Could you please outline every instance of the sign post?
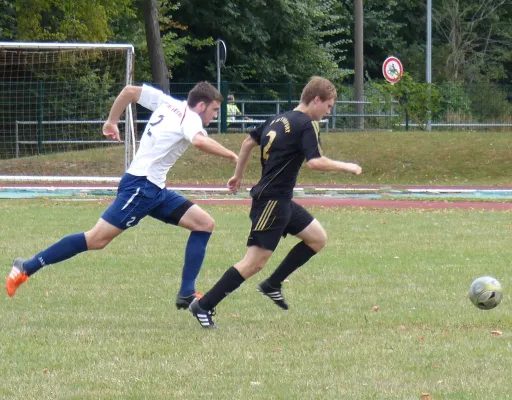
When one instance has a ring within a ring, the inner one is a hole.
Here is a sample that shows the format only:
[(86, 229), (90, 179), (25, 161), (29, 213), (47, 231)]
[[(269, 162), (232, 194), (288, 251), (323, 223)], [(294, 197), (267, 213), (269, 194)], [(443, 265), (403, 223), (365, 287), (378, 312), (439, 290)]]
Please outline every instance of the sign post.
[[(432, 59), (432, 0), (427, 0), (427, 38), (426, 61), (426, 81), (428, 85), (429, 95), (429, 104), (430, 102), (431, 89), (432, 77), (432, 65), (431, 67)], [(429, 110), (429, 115), (427, 121), (427, 131), (431, 132), (431, 114)]]
[[(217, 39), (216, 44), (216, 54), (217, 76), (217, 88), (221, 93), (221, 66), (225, 65), (226, 60), (227, 56), (227, 48), (225, 43), (222, 39)], [(217, 133), (221, 133), (221, 123), (222, 113), (219, 109), (219, 113), (217, 117)]]
[(385, 79), (392, 84), (397, 83), (401, 78), (403, 74), (403, 68), (402, 64), (399, 59), (393, 56), (389, 56), (384, 62), (382, 67), (382, 71)]
[[(385, 79), (392, 84), (397, 83), (401, 78), (403, 74), (403, 67), (400, 61), (397, 57), (391, 56), (386, 58), (383, 64), (382, 68), (382, 72)], [(393, 115), (393, 102), (391, 102), (390, 115)], [(406, 114), (406, 130), (408, 130), (408, 117)]]

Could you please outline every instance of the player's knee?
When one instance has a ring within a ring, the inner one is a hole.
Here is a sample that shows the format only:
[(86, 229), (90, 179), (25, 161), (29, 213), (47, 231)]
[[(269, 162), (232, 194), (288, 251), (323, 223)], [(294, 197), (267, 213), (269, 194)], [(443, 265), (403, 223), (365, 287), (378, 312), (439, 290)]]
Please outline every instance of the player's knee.
[(102, 241), (100, 241), (98, 245), (97, 250), (101, 250), (105, 248), (110, 242), (111, 241), (104, 240)]
[(244, 265), (241, 269), (243, 272), (242, 271), (242, 276), (246, 279), (258, 273), (264, 268), (265, 264), (264, 262), (255, 262), (248, 264)]
[(209, 218), (205, 218), (200, 221), (199, 225), (197, 230), (205, 232), (213, 232), (215, 227), (215, 220), (210, 216), (207, 217)]
[(258, 261), (254, 263), (252, 267), (253, 267), (254, 272), (257, 273), (264, 269), (265, 264), (266, 266), (266, 261), (262, 260), (258, 260)]
[(319, 252), (326, 246), (327, 242), (327, 236), (326, 232), (322, 229), (316, 233), (314, 237), (308, 240), (305, 240), (305, 244), (311, 248), (311, 249), (317, 253)]
[(110, 243), (111, 239), (106, 237), (102, 237), (97, 235), (92, 234), (92, 232), (87, 232), (85, 233), (87, 248), (89, 250), (99, 250), (103, 249)]
[(250, 260), (244, 259), (235, 265), (236, 268), (245, 279), (247, 279), (261, 271), (264, 267), (266, 263), (266, 260)]
[(323, 230), (322, 229), (322, 233), (319, 237), (318, 243), (319, 249), (317, 252), (324, 248), (326, 246), (328, 237), (327, 238), (327, 233)]

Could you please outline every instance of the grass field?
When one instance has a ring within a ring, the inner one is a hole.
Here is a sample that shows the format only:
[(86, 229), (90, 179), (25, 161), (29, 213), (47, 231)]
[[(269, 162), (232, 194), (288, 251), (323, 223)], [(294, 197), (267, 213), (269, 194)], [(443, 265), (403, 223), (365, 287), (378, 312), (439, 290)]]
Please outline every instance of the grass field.
[[(39, 272), (10, 299), (4, 294), (0, 323), (0, 399), (381, 399), (444, 399), (504, 399), (512, 397), (512, 320), (507, 289), (510, 285), (512, 215), (510, 211), (331, 209), (313, 208), (312, 213), (323, 223), (330, 237), (326, 249), (291, 277), (284, 290), (291, 310), (284, 312), (254, 290), (257, 283), (269, 274), (295, 242), (293, 238), (286, 239), (264, 271), (226, 299), (218, 309), (219, 330), (203, 330), (188, 312), (175, 310), (173, 302), (178, 286), (187, 232), (146, 219), (101, 251), (87, 253)], [(0, 262), (6, 275), (14, 256), (29, 256), (67, 234), (89, 229), (104, 209), (106, 203), (33, 200), (0, 202), (0, 213), (4, 221), (0, 234)], [(243, 255), (249, 223), (246, 206), (204, 206), (218, 221), (198, 284), (198, 290), (206, 291), (222, 273)], [(477, 310), (466, 297), (473, 278), (487, 274), (496, 276), (505, 288), (504, 302), (492, 311)], [(491, 335), (494, 330), (503, 331), (502, 335)]]
[[(322, 173), (304, 168), (299, 176), (299, 184), (322, 184), (433, 185), (479, 185), (512, 186), (512, 132), (344, 132), (340, 133), (322, 133), (323, 147), (326, 155), (332, 158), (360, 163), (364, 173), (359, 176), (329, 172)], [(113, 147), (107, 149), (74, 152), (21, 158), (17, 160), (0, 160), (0, 175), (12, 175), (121, 176), (124, 170), (123, 148)], [(168, 176), (168, 184), (183, 184), (207, 183), (224, 184), (233, 173), (233, 166), (223, 159), (202, 153), (191, 147), (171, 170)], [(245, 136), (241, 134), (212, 135), (212, 137), (238, 153), (241, 143)], [(256, 183), (260, 173), (258, 154), (255, 150), (245, 178), (247, 184)]]

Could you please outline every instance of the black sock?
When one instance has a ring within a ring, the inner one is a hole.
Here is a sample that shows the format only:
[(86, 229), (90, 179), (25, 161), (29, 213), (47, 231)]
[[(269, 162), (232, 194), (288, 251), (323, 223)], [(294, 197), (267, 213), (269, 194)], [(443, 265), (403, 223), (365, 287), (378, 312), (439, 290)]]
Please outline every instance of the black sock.
[(235, 267), (230, 267), (219, 280), (199, 301), (200, 307), (205, 310), (211, 310), (215, 307), (228, 295), (239, 287), (245, 280)]
[(267, 283), (272, 287), (277, 289), (281, 287), (282, 282), (297, 269), (303, 265), (312, 257), (317, 253), (313, 250), (302, 241), (292, 248), (285, 258), (273, 273), (267, 280)]

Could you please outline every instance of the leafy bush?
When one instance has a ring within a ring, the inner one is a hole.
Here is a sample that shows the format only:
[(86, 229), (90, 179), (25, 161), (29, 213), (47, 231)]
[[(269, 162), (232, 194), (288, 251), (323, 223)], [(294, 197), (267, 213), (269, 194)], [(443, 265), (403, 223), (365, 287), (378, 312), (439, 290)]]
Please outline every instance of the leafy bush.
[(477, 85), (472, 85), (469, 89), (469, 96), (471, 100), (471, 112), (474, 118), (479, 121), (488, 121), (492, 120), (497, 121), (504, 121), (509, 120), (512, 113), (512, 109), (507, 98), (507, 91), (504, 89), (491, 84), (479, 84)]
[(374, 83), (373, 85), (381, 97), (382, 96), (380, 100), (384, 100), (384, 105), (388, 110), (393, 106), (394, 111), (400, 115), (399, 120), (403, 120), (408, 116), (424, 130), (424, 122), (432, 115), (439, 111), (441, 98), (438, 89), (434, 84), (420, 83), (416, 82), (408, 73), (404, 73), (400, 81), (396, 84), (382, 83)]
[(439, 114), (443, 115), (447, 113), (458, 113), (467, 115), (471, 113), (471, 100), (467, 92), (467, 85), (465, 86), (460, 82), (445, 82), (437, 86), (440, 96), (440, 107)]

